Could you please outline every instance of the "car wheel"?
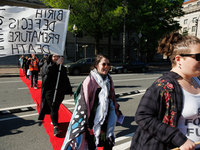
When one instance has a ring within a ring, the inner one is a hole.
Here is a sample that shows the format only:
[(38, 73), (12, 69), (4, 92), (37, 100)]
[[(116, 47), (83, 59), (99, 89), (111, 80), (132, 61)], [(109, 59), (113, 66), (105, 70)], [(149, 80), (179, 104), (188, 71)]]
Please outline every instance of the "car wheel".
[(127, 68), (124, 68), (123, 71), (123, 73), (127, 73), (128, 72)]
[(142, 68), (141, 72), (142, 70), (142, 73), (145, 73), (146, 72), (146, 68)]
[(80, 69), (76, 68), (73, 70), (73, 74), (75, 75), (79, 75), (80, 73)]

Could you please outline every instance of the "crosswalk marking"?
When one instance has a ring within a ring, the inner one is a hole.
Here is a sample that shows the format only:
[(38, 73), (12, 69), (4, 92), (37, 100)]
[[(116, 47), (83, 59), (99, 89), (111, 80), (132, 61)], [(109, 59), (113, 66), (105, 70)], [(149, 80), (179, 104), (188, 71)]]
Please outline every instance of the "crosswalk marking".
[(131, 148), (130, 147), (131, 141), (129, 141), (127, 142), (113, 147), (113, 150), (123, 150)]

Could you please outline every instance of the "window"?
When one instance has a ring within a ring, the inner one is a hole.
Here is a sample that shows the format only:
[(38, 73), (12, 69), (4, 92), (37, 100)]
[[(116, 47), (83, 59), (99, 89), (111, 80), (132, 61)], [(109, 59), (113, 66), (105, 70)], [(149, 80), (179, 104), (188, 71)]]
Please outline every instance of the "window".
[(187, 27), (184, 27), (183, 29), (183, 33), (187, 32)]
[(196, 26), (192, 26), (192, 32), (196, 32)]
[(190, 4), (189, 3), (188, 8), (192, 7), (192, 4)]
[(185, 19), (184, 22), (184, 24), (187, 24), (188, 20), (189, 19)]
[(197, 2), (197, 6), (200, 6), (200, 2)]
[(194, 17), (192, 21), (194, 24), (197, 19), (197, 17)]

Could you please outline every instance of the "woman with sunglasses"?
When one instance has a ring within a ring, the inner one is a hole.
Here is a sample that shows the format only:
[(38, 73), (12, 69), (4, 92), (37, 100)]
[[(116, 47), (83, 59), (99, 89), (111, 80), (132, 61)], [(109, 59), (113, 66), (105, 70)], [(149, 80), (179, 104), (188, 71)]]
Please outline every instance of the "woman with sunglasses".
[(169, 56), (172, 64), (172, 69), (168, 72), (165, 73), (152, 84), (146, 91), (141, 100), (136, 112), (135, 117), (138, 127), (132, 139), (130, 150), (169, 150), (178, 146), (180, 150), (195, 150), (200, 149), (200, 145), (195, 146), (195, 142), (200, 141), (200, 87), (198, 78), (196, 77), (200, 75), (200, 41), (197, 37), (189, 36), (183, 36), (178, 33), (173, 33), (168, 35), (167, 35), (159, 42), (158, 51), (160, 53)]
[[(109, 73), (110, 68), (110, 64), (109, 59), (104, 55), (100, 54), (96, 56), (94, 64), (89, 76), (83, 81), (79, 98), (71, 120), (68, 129), (66, 138), (61, 149), (65, 150), (69, 148), (69, 145), (72, 149), (85, 150), (94, 150), (98, 149), (105, 150), (111, 150), (114, 145), (114, 129), (117, 120), (117, 116), (121, 116), (121, 111), (119, 110), (119, 106), (116, 101), (114, 87), (112, 79)], [(74, 139), (77, 137), (82, 137), (82, 140)], [(77, 144), (78, 140), (82, 142)]]
[[(45, 116), (45, 114), (50, 114), (51, 120), (52, 121), (51, 124), (53, 125), (54, 129), (54, 136), (56, 136), (60, 133), (59, 129), (58, 116), (58, 112), (60, 105), (64, 99), (65, 94), (69, 94), (72, 95), (72, 88), (70, 84), (69, 78), (67, 76), (67, 72), (66, 68), (62, 65), (63, 61), (63, 57), (59, 57), (58, 55), (50, 55), (47, 57), (47, 61), (44, 64), (41, 71), (42, 81), (41, 100), (41, 107), (39, 115), (38, 120), (43, 120)], [(57, 78), (59, 70), (59, 65), (61, 65), (60, 75), (58, 84), (57, 89), (56, 97), (55, 98), (55, 102), (53, 103), (54, 96), (56, 85), (58, 79)]]

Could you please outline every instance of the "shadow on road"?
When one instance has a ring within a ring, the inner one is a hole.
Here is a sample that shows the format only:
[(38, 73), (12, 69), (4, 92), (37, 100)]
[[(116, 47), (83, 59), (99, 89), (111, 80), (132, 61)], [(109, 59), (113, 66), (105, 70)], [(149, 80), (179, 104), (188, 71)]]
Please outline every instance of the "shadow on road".
[(139, 125), (131, 125), (133, 121), (134, 123), (134, 119), (135, 117), (134, 116), (128, 117), (130, 116), (125, 116), (123, 124), (121, 124), (117, 123), (116, 126), (121, 126), (127, 129), (123, 130), (120, 131), (120, 132), (116, 134), (116, 138), (122, 136), (127, 135), (131, 133), (135, 132), (138, 126)]

